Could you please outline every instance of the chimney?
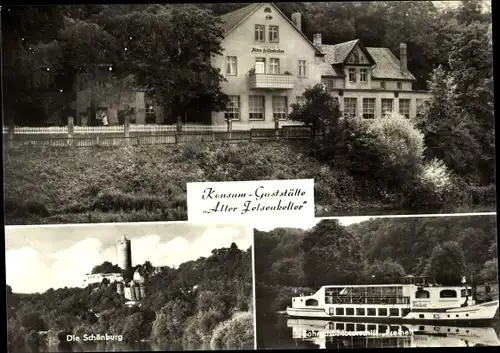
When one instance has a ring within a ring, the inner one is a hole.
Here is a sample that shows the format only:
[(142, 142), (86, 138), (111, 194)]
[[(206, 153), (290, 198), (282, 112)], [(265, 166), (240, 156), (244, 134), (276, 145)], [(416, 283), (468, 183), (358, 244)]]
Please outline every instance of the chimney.
[(400, 46), (400, 62), (402, 72), (407, 70), (407, 46), (405, 43), (401, 43)]
[(297, 13), (293, 13), (291, 16), (292, 21), (294, 24), (298, 29), (298, 30), (302, 32), (301, 19), (301, 13), (295, 12)]
[(322, 35), (321, 33), (317, 33), (313, 35), (313, 43), (314, 45), (318, 45), (321, 46), (322, 44)]

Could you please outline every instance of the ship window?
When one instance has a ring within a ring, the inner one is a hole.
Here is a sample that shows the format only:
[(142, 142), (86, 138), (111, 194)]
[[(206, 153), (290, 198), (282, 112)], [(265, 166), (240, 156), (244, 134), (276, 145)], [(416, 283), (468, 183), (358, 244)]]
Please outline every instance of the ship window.
[(357, 324), (356, 327), (356, 331), (364, 331), (366, 330), (366, 326), (363, 324)]
[(335, 314), (338, 315), (344, 315), (344, 308), (336, 308), (335, 310)]
[(354, 315), (354, 308), (346, 308), (346, 315)]
[(374, 308), (368, 308), (367, 311), (367, 315), (370, 316), (376, 316), (376, 309)]
[(401, 316), (403, 316), (403, 317), (409, 314), (410, 310), (411, 309), (404, 308), (402, 309), (401, 310)]
[(390, 332), (395, 332), (400, 330), (400, 327), (398, 326), (390, 326), (389, 328)]
[(397, 308), (390, 308), (389, 311), (389, 316), (399, 316), (399, 309)]
[(462, 289), (461, 292), (461, 297), (465, 297), (473, 295), (472, 294), (472, 293), (471, 289), (467, 289), (467, 291), (464, 289)]
[(423, 319), (424, 318), (424, 314), (419, 314), (419, 318)]
[(346, 324), (346, 331), (350, 332), (354, 331), (355, 327), (354, 324), (348, 323), (350, 324)]
[(385, 308), (379, 308), (378, 311), (378, 316), (387, 316), (387, 309)]
[(419, 331), (424, 331), (425, 329), (425, 327), (423, 326), (419, 326)]
[(429, 291), (423, 290), (418, 290), (417, 292), (416, 290), (415, 297), (417, 299), (430, 298), (430, 294)]
[(365, 316), (365, 309), (363, 308), (356, 308), (356, 315), (359, 316)]
[(379, 325), (378, 329), (378, 333), (383, 333), (387, 332), (387, 328), (388, 329), (386, 325)]
[(440, 294), (440, 298), (456, 298), (457, 296), (457, 292), (455, 290), (451, 290), (445, 289), (447, 290), (441, 290)]
[(318, 300), (314, 299), (307, 299), (305, 303), (306, 306), (318, 306)]
[(336, 326), (337, 330), (343, 330), (344, 328), (344, 323), (337, 323)]
[(376, 325), (372, 324), (371, 324), (367, 326), (367, 330), (370, 331), (375, 331), (376, 329)]

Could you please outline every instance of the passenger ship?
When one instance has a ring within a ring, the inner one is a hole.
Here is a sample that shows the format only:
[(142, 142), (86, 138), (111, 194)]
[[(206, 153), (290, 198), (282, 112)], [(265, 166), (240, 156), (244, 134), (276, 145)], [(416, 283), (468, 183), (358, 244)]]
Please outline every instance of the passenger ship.
[(500, 346), (500, 341), (494, 328), (490, 327), (452, 326), (447, 325), (403, 324), (387, 324), (375, 322), (339, 322), (309, 319), (287, 319), (287, 327), (292, 328), (292, 337), (297, 342), (309, 342), (321, 348), (385, 348), (408, 347), (462, 347), (485, 346)]
[(395, 320), (405, 320), (422, 322), (427, 321), (460, 321), (464, 322), (473, 321), (491, 321), (496, 315), (499, 305), (498, 300), (477, 304), (472, 295), (472, 289), (466, 285), (464, 277), (462, 281), (462, 286), (445, 286), (437, 285), (433, 277), (415, 276), (405, 276), (403, 284), (377, 285), (322, 286), (315, 294), (308, 296), (292, 297), (292, 306), (287, 308), (286, 312), (289, 317), (335, 319), (378, 320), (382, 319)]

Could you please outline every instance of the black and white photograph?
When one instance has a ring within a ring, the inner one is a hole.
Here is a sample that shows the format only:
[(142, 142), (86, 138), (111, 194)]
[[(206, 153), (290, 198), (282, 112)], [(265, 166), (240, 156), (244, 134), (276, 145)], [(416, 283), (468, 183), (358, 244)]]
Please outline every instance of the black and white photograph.
[(211, 225), (170, 222), (166, 223), (91, 224), (6, 227), (6, 274), (8, 349), (9, 353), (155, 351), (188, 350), (254, 349), (254, 308), (252, 265), (253, 231), (246, 226), (231, 224)]
[(495, 196), (492, 26), (491, 1), (478, 0), (455, 1), (405, 1), (154, 4), (79, 4), (1, 7), (5, 221), (9, 225), (187, 221), (186, 182), (309, 179), (315, 180), (315, 213), (317, 217), (478, 212), (496, 211)]
[(258, 349), (371, 348), (418, 347), (454, 347), (499, 346), (500, 323), (499, 314), (497, 231), (496, 214), (464, 216), (380, 217), (356, 217), (326, 218), (280, 225), (263, 222), (254, 228), (256, 337)]

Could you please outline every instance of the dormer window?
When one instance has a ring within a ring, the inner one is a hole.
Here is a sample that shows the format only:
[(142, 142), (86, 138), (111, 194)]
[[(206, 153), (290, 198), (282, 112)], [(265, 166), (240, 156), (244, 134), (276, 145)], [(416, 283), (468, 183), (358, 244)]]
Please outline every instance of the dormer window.
[(360, 82), (367, 82), (367, 69), (360, 69)]
[(348, 70), (348, 74), (349, 82), (356, 82), (356, 69), (354, 68), (349, 68)]
[(270, 8), (268, 7), (267, 6), (264, 10), (264, 12), (269, 13), (271, 13), (272, 12)]
[(380, 88), (382, 89), (386, 89), (386, 84), (383, 80), (381, 83), (380, 81)]
[(401, 82), (397, 82), (397, 88), (398, 90), (402, 90), (402, 83)]
[(259, 25), (255, 25), (255, 41), (262, 42), (266, 41), (265, 40), (265, 25), (261, 25), (257, 24)]

